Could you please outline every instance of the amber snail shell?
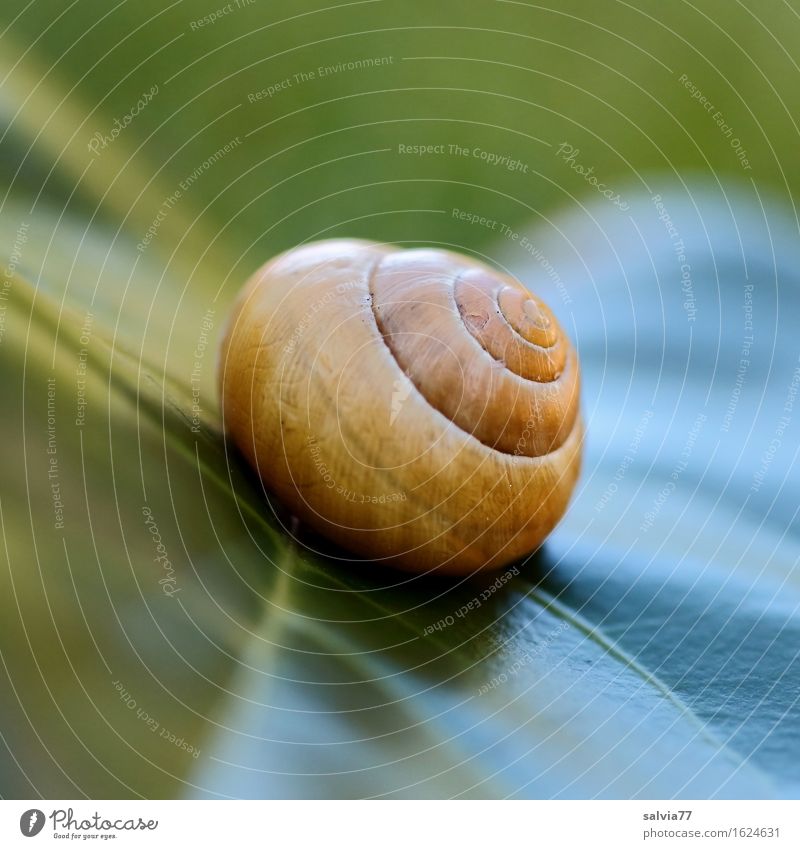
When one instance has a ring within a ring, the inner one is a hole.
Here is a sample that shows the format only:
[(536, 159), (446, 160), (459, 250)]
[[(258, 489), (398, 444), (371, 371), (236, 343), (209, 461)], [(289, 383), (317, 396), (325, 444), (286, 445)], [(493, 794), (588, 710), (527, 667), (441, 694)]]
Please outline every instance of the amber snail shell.
[(404, 249), (361, 240), (327, 240), (301, 246), (274, 258), (257, 271), (238, 297), (222, 342), (218, 368), (225, 432), (258, 472), (264, 484), (303, 522), (352, 553), (414, 572), (467, 573), (499, 568), (537, 548), (564, 513), (579, 473), (583, 429), (579, 409), (579, 366), (575, 350), (549, 309), (513, 278), (469, 257), (439, 249)]

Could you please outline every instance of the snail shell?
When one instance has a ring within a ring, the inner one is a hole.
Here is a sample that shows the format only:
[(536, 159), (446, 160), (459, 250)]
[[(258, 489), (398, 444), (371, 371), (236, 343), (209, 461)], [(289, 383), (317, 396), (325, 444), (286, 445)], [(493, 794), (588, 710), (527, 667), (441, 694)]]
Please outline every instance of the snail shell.
[(467, 573), (499, 567), (535, 549), (562, 516), (579, 472), (582, 432), (579, 410), (579, 368), (575, 350), (548, 308), (512, 278), (470, 258), (442, 250), (398, 248), (360, 240), (328, 240), (293, 249), (266, 263), (251, 279), (238, 298), (222, 343), (219, 376), (225, 429), (265, 483), (302, 521), (351, 551), (415, 572)]

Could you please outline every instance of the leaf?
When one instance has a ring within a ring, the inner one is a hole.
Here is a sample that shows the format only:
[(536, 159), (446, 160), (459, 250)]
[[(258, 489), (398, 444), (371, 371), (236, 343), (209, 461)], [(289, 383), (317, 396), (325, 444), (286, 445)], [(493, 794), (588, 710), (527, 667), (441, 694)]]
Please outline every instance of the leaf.
[[(734, 750), (776, 777), (784, 794), (794, 796), (800, 786), (796, 729), (800, 714), (800, 679), (797, 655), (800, 595), (797, 566), (800, 561), (797, 394), (800, 383), (800, 353), (791, 326), (800, 306), (796, 218), (791, 210), (747, 184), (722, 187), (700, 182), (687, 189), (648, 175), (652, 191), (663, 205), (660, 213), (651, 196), (630, 190), (631, 210), (628, 216), (595, 202), (531, 236), (567, 284), (571, 304), (560, 304), (561, 318), (572, 326), (581, 346), (588, 440), (583, 478), (574, 506), (546, 546), (547, 590), (603, 630), (655, 674)], [(528, 265), (527, 272), (547, 291), (554, 283), (541, 269)], [(690, 288), (683, 285), (683, 264), (690, 266)], [(680, 244), (686, 260), (678, 260), (675, 244)]]
[[(231, 529), (231, 498), (214, 483), (213, 470), (221, 455), (218, 441), (200, 435), (188, 440), (192, 425), (165, 395), (163, 387), (141, 372), (139, 363), (106, 345), (101, 333), (93, 329), (87, 345), (81, 345), (81, 318), (62, 312), (17, 277), (3, 345), (4, 445), (19, 444), (22, 450), (5, 458), (1, 506), (4, 542), (3, 596), (11, 607), (2, 624), (3, 661), (9, 685), (3, 688), (3, 714), (15, 732), (6, 742), (19, 755), (3, 769), (3, 787), (32, 795), (108, 796), (157, 795), (186, 773), (193, 756), (158, 735), (164, 728), (200, 746), (203, 711), (218, 692), (256, 601), (244, 588), (265, 586), (267, 578), (252, 559), (233, 574), (211, 554), (219, 549), (218, 533), (232, 550), (247, 535), (236, 521)], [(196, 521), (188, 544), (180, 520), (188, 506), (217, 521)], [(208, 451), (207, 493), (200, 485)], [(79, 387), (85, 402), (80, 426)], [(225, 613), (233, 607), (235, 628)], [(57, 345), (53, 339), (57, 320), (60, 332)]]
[[(566, 611), (544, 607), (521, 575), (508, 590), (458, 628), (446, 631), (440, 641), (423, 638), (425, 621), (409, 604), (439, 614), (471, 602), (477, 586), (444, 590), (452, 608), (429, 599), (429, 593), (405, 593), (405, 606), (388, 605), (380, 627), (307, 624), (321, 616), (363, 615), (362, 605), (331, 604), (329, 590), (312, 595), (313, 610), (267, 620), (238, 677), (239, 700), (229, 705), (213, 753), (197, 779), (205, 794), (256, 797), (406, 797), (529, 798), (691, 796), (701, 793), (771, 795), (770, 783), (715, 740), (686, 708), (641, 668)], [(351, 630), (359, 631), (359, 639), (346, 639)]]
[[(97, 337), (93, 339), (85, 425), (56, 430), (55, 444), (66, 534), (56, 529), (46, 463), (51, 433), (26, 446), (26, 455), (41, 459), (38, 477), (12, 467), (10, 484), (32, 491), (33, 531), (26, 546), (8, 552), (10, 564), (31, 557), (39, 573), (22, 580), (10, 570), (8, 596), (24, 599), (24, 614), (3, 641), (29, 646), (7, 670), (16, 687), (27, 684), (25, 704), (36, 703), (41, 714), (32, 716), (30, 751), (43, 750), (39, 776), (30, 757), (26, 773), (36, 793), (52, 793), (66, 781), (76, 795), (147, 794), (155, 771), (162, 781), (176, 780), (197, 755), (198, 777), (187, 776), (187, 792), (229, 795), (568, 795), (570, 785), (596, 795), (633, 794), (708, 783), (735, 792), (744, 766), (711, 739), (685, 707), (665, 697), (664, 689), (569, 615), (543, 604), (531, 587), (513, 592), (522, 575), (490, 593), (481, 613), (423, 638), (426, 628), (470, 601), (480, 588), (435, 582), (417, 589), (392, 588), (297, 552), (264, 517), (250, 483), (237, 479), (238, 510), (217, 435), (193, 442), (188, 416), (145, 378), (133, 394), (138, 367), (123, 354), (115, 354)], [(48, 386), (71, 391), (79, 340), (63, 315), (57, 369), (25, 369), (25, 418), (64, 421), (66, 404), (48, 412)], [(56, 310), (18, 279), (11, 327), (19, 331), (31, 320), (26, 346), (7, 340), (17, 353), (51, 346)], [(247, 755), (243, 781), (229, 758), (205, 753), (207, 734), (232, 734)], [(159, 581), (171, 576), (155, 560), (143, 507), (150, 511), (176, 574), (167, 597)], [(513, 668), (513, 702), (479, 690)], [(114, 445), (140, 443), (141, 462), (118, 462)], [(23, 524), (18, 504), (3, 501), (3, 526)], [(259, 781), (262, 764), (278, 761), (280, 780)], [(630, 724), (646, 714), (644, 750)], [(617, 768), (633, 760), (627, 775), (617, 776), (604, 759), (611, 752)], [(167, 478), (145, 460), (155, 455), (166, 460)], [(31, 644), (25, 622), (40, 622)], [(240, 676), (225, 684), (236, 658)], [(44, 752), (66, 771), (59, 777)], [(748, 793), (764, 779), (748, 777)], [(676, 739), (686, 748), (676, 764)], [(235, 721), (244, 704), (243, 728)], [(94, 563), (88, 572), (72, 564)], [(122, 411), (138, 410), (137, 421)]]

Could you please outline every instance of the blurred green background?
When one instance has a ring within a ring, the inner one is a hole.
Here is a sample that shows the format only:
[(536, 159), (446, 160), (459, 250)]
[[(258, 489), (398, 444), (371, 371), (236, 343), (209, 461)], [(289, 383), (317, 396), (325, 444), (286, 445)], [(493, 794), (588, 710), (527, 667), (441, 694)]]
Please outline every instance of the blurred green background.
[[(227, 304), (244, 279), (269, 256), (308, 239), (344, 235), (399, 242), (448, 244), (476, 252), (495, 241), (498, 232), (457, 220), (451, 210), (465, 209), (513, 227), (573, 206), (591, 189), (557, 151), (565, 142), (580, 153), (575, 161), (616, 192), (644, 186), (649, 173), (758, 184), (789, 197), (799, 180), (797, 56), (800, 20), (794, 4), (716, 3), (566, 3), (551, 7), (514, 2), (391, 3), (374, 0), (329, 6), (255, 1), (248, 4), (46, 2), (4, 4), (2, 113), (7, 126), (0, 150), (12, 201), (22, 192), (41, 209), (52, 199), (60, 238), (76, 214), (120, 250), (134, 251), (165, 205), (170, 210), (140, 257), (125, 298), (150, 301), (166, 320), (182, 302), (180, 324), (196, 324), (211, 301)], [(86, 284), (75, 270), (66, 289), (55, 280), (56, 297), (83, 306), (89, 295), (115, 324), (125, 284)], [(152, 321), (144, 337), (146, 348), (161, 357), (167, 344), (164, 327)], [(518, 160), (527, 172), (512, 171), (471, 154), (475, 149)], [(443, 145), (446, 152), (421, 156), (398, 152), (400, 145)], [(98, 134), (110, 138), (116, 120), (128, 124), (113, 141), (93, 153), (88, 145)], [(142, 329), (133, 321), (118, 331), (141, 342)], [(172, 337), (171, 363), (180, 357), (180, 326)], [(133, 117), (136, 103), (156, 85), (158, 93)], [(191, 313), (182, 292), (190, 292), (200, 314)], [(362, 60), (380, 60), (382, 65), (346, 68)], [(468, 156), (450, 155), (451, 144), (469, 150)], [(77, 266), (92, 245), (82, 245)]]
[[(589, 594), (541, 584), (542, 562), (446, 638), (421, 638), (424, 627), (474, 597), (476, 587), (430, 582), (397, 588), (389, 578), (312, 555), (288, 540), (279, 506), (270, 509), (256, 481), (226, 456), (216, 415), (213, 351), (228, 305), (247, 276), (270, 256), (306, 240), (344, 235), (502, 256), (502, 234), (452, 215), (462, 209), (519, 230), (546, 225), (599, 200), (594, 187), (566, 159), (563, 144), (577, 152), (573, 160), (623, 198), (652, 191), (651, 180), (735, 188), (756, 208), (764, 194), (793, 210), (799, 182), (800, 8), (796, 2), (454, 2), (196, 2), (5, 1), (0, 10), (1, 240), (6, 262), (1, 346), (2, 576), (0, 724), (7, 753), (0, 762), (0, 791), (4, 796), (361, 795), (774, 795), (779, 792), (747, 758), (796, 707), (796, 679), (741, 746), (707, 723), (747, 712), (740, 702), (694, 705), (706, 690), (681, 689), (687, 677), (614, 642), (640, 621), (646, 598), (622, 607), (606, 632), (583, 609)], [(539, 646), (516, 696), (466, 697), (482, 682)], [(178, 599), (165, 596), (142, 510), (155, 515), (182, 588)], [(65, 527), (55, 527), (48, 449), (56, 438)], [(779, 617), (776, 676), (788, 669), (798, 630)], [(192, 380), (197, 380), (203, 424), (199, 435), (191, 430)], [(75, 424), (80, 370), (86, 365), (86, 421)], [(213, 326), (197, 377), (192, 374), (205, 316)], [(654, 531), (643, 549), (679, 558), (680, 540), (664, 551)], [(555, 650), (544, 636), (564, 620), (573, 626)], [(476, 149), (521, 163), (514, 171), (473, 154)], [(778, 781), (798, 780), (787, 754)], [(184, 742), (165, 741), (140, 712)], [(782, 539), (787, 563), (793, 562), (795, 541)], [(53, 409), (47, 407), (49, 379), (57, 385)], [(231, 774), (230, 760), (256, 760)], [(440, 146), (422, 156), (402, 147)], [(742, 648), (750, 666), (758, 645)], [(752, 622), (766, 609), (753, 601)]]
[[(110, 4), (37, 2), (4, 4), (4, 116), (11, 126), (2, 143), (6, 178), (62, 200), (75, 190), (71, 205), (124, 226), (136, 242), (152, 221), (159, 206), (197, 166), (237, 136), (243, 141), (187, 191), (149, 250), (205, 282), (212, 278), (206, 266), (231, 277), (230, 288), (265, 257), (317, 235), (355, 235), (392, 241), (486, 243), (490, 236), (440, 213), (461, 206), (513, 224), (573, 203), (586, 186), (555, 154), (562, 141), (580, 149), (580, 160), (611, 186), (635, 181), (641, 172), (701, 173), (795, 191), (800, 174), (796, 153), (800, 94), (795, 79), (800, 20), (792, 3), (565, 3), (546, 5), (515, 2), (356, 2), (330, 6), (256, 0), (194, 30), (191, 25), (221, 6), (199, 2)], [(456, 144), (506, 155), (530, 165), (526, 178), (471, 156), (398, 154), (398, 144)], [(154, 84), (159, 92), (117, 139), (93, 161), (86, 144), (96, 132), (107, 134)], [(695, 84), (740, 140), (752, 168), (745, 170), (715, 119), (680, 81), (682, 74)], [(302, 82), (294, 75), (374, 57), (391, 63), (333, 73)], [(247, 97), (289, 79), (291, 86), (253, 103)]]

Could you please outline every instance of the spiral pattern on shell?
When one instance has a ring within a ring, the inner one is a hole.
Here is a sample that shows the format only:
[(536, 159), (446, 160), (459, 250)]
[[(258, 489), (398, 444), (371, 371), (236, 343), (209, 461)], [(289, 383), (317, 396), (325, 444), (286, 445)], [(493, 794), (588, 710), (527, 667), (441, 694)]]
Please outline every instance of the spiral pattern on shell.
[(582, 427), (579, 411), (579, 368), (575, 350), (548, 308), (512, 278), (472, 259), (446, 250), (396, 248), (358, 240), (329, 240), (294, 249), (265, 264), (245, 287), (232, 314), (221, 350), (220, 382), (225, 429), (265, 482), (297, 516), (324, 535), (356, 553), (414, 571), (468, 572), (501, 566), (537, 547), (563, 514), (579, 471)]

